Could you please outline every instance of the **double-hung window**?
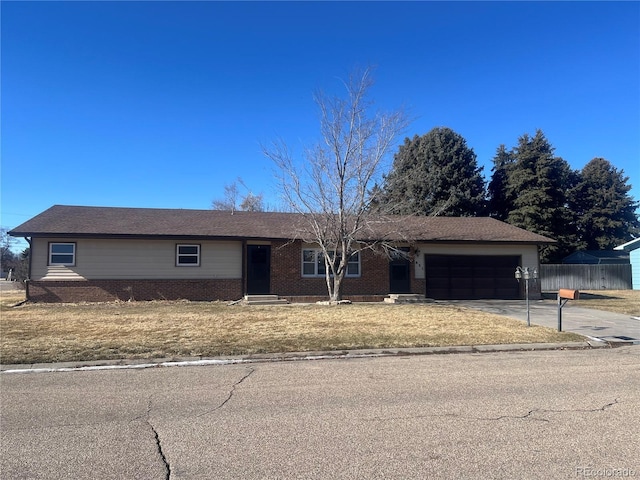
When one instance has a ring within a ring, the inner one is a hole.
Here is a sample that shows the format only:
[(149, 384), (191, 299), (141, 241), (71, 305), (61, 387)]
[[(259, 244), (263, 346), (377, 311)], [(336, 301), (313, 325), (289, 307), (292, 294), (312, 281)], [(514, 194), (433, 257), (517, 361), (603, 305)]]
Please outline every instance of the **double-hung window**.
[(347, 269), (346, 276), (360, 276), (360, 256), (359, 252), (355, 252), (357, 253), (352, 254), (348, 260), (347, 265)]
[[(302, 249), (302, 275), (305, 277), (324, 277), (326, 274), (325, 260), (321, 249)], [(360, 275), (360, 256), (359, 252), (355, 252), (350, 257), (347, 264), (347, 270), (345, 275), (349, 277), (356, 277)], [(337, 257), (333, 255), (333, 260), (337, 262), (340, 258), (339, 254)]]
[(49, 243), (49, 265), (73, 266), (75, 265), (76, 245), (75, 243)]
[(176, 266), (200, 266), (200, 245), (194, 244), (178, 244), (176, 247)]

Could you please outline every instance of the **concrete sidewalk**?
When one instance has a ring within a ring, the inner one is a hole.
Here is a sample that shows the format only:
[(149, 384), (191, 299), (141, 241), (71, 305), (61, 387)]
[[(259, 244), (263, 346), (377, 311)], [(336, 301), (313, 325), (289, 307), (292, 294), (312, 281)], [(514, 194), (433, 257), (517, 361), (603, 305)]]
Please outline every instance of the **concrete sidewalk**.
[[(569, 300), (562, 309), (562, 331), (576, 333), (584, 336), (596, 338), (609, 342), (623, 342), (636, 345), (640, 344), (640, 318), (605, 311), (576, 307)], [(511, 317), (526, 322), (527, 314), (525, 300), (460, 300), (458, 301), (443, 301), (438, 303), (459, 305), (487, 312)], [(556, 300), (530, 300), (530, 318), (531, 324), (557, 329), (558, 325), (558, 309)]]

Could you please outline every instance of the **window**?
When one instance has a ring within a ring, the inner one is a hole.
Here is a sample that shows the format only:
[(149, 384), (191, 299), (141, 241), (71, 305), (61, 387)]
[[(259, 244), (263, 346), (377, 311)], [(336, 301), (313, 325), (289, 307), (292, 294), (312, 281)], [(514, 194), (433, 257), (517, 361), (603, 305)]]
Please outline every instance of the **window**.
[[(302, 254), (302, 272), (303, 276), (308, 277), (325, 276), (326, 272), (324, 256), (321, 249), (303, 249)], [(360, 274), (360, 258), (359, 251), (351, 255), (347, 264), (346, 276), (350, 277), (359, 276)], [(339, 254), (335, 261), (339, 261)]]
[(75, 264), (76, 243), (49, 243), (49, 265), (57, 265), (74, 266)]
[(200, 266), (200, 245), (192, 245), (180, 244), (176, 246), (176, 266)]
[(357, 253), (352, 254), (348, 261), (347, 265), (347, 269), (346, 276), (360, 276), (360, 257), (359, 252), (355, 252)]

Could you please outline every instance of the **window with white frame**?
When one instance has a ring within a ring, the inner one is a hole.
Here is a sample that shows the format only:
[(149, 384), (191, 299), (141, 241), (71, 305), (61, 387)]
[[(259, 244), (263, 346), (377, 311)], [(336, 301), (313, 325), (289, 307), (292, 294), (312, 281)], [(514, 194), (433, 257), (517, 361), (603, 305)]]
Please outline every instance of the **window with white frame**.
[(176, 266), (200, 266), (200, 245), (196, 244), (178, 244), (176, 247)]
[[(305, 277), (324, 277), (326, 274), (325, 260), (321, 249), (302, 249), (302, 275)], [(359, 252), (356, 252), (351, 255), (347, 264), (347, 270), (345, 275), (349, 277), (356, 277), (360, 275), (360, 256)], [(339, 261), (340, 256), (335, 257), (335, 261)]]
[(49, 243), (49, 265), (75, 266), (76, 257), (76, 243)]

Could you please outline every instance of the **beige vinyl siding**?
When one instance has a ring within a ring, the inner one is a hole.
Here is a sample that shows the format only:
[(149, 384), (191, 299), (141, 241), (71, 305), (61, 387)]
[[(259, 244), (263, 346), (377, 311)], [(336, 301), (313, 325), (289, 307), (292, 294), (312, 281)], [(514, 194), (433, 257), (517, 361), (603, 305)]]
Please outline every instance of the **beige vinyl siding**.
[[(70, 240), (35, 238), (33, 242), (32, 280), (131, 279), (234, 279), (241, 278), (242, 262), (242, 243), (237, 241), (194, 241), (160, 240), (96, 239), (83, 239), (73, 240), (76, 244), (76, 266), (48, 266), (48, 246), (50, 242), (69, 242)], [(200, 244), (200, 266), (176, 266), (176, 248), (178, 244)]]
[(415, 260), (415, 277), (421, 279), (425, 279), (424, 254), (437, 255), (459, 255), (488, 256), (493, 255), (518, 256), (522, 256), (522, 266), (533, 268), (539, 268), (537, 245), (509, 245), (505, 244), (499, 245), (482, 244), (466, 245), (426, 244), (419, 244), (417, 248), (419, 252)]

